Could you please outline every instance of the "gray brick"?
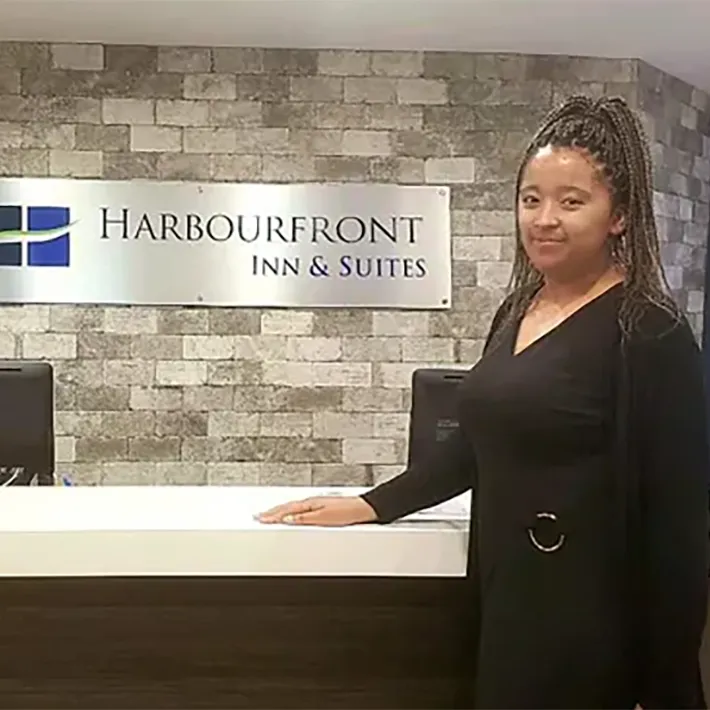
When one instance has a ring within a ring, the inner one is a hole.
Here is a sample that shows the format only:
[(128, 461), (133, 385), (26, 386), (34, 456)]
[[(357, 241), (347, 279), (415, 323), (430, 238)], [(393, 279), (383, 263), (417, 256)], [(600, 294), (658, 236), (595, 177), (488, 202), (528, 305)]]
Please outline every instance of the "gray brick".
[(417, 52), (375, 52), (372, 56), (372, 62), (371, 66), (373, 75), (383, 76), (406, 77), (418, 77), (422, 76), (424, 69), (424, 54)]
[(213, 175), (213, 165), (210, 156), (204, 155), (187, 155), (174, 153), (158, 154), (158, 162), (157, 171), (160, 178), (166, 180), (194, 180), (205, 181), (210, 179)]
[(347, 51), (327, 50), (318, 53), (318, 73), (323, 75), (342, 76), (365, 76), (370, 74), (371, 62), (371, 53), (360, 51)]
[(56, 44), (51, 47), (52, 66), (56, 69), (91, 70), (100, 70), (104, 69), (104, 49), (102, 45), (98, 44)]
[(99, 151), (74, 151), (52, 150), (49, 154), (49, 170), (51, 175), (57, 177), (71, 177), (84, 178), (101, 177), (103, 170), (103, 154)]
[(211, 71), (212, 58), (210, 49), (204, 48), (172, 47), (159, 47), (158, 52), (157, 69), (161, 72), (194, 73), (202, 73)]
[(290, 99), (293, 101), (301, 101), (332, 102), (342, 101), (343, 97), (343, 80), (336, 77), (295, 77), (290, 80)]
[(311, 50), (289, 49), (269, 49), (264, 51), (263, 56), (263, 62), (264, 70), (269, 73), (290, 75), (297, 76), (308, 76), (316, 74), (318, 69), (318, 52)]
[(209, 122), (209, 107), (206, 102), (182, 100), (159, 100), (156, 104), (156, 124), (172, 126), (206, 126)]
[(260, 103), (255, 101), (211, 101), (208, 107), (208, 122), (212, 125), (224, 127), (233, 127), (238, 128), (260, 126), (262, 118), (262, 108)]
[(263, 50), (259, 49), (241, 48), (217, 48), (213, 50), (214, 64), (214, 71), (221, 73), (250, 74), (257, 74), (262, 72), (264, 68), (264, 55)]
[(19, 94), (21, 89), (20, 72), (19, 70), (0, 68), (0, 95)]
[(183, 94), (185, 99), (206, 99), (233, 100), (237, 98), (237, 92), (236, 77), (230, 74), (194, 74), (190, 75), (186, 75), (184, 81), (184, 92)]
[(128, 126), (109, 126), (85, 124), (81, 124), (76, 127), (74, 143), (76, 150), (83, 151), (124, 152), (128, 151), (130, 146), (130, 131)]

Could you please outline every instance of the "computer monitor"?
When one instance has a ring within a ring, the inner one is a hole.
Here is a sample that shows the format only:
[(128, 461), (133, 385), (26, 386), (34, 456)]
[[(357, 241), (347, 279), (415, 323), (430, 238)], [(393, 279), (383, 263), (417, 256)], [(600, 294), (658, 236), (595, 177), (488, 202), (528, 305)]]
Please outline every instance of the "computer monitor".
[(55, 463), (53, 369), (49, 363), (17, 360), (0, 360), (0, 486), (13, 485), (30, 485), (35, 478), (38, 485), (53, 485)]
[(442, 443), (458, 426), (458, 419), (456, 413), (456, 399), (455, 390), (469, 371), (462, 369), (436, 368), (419, 368), (412, 373), (412, 386), (408, 449), (408, 467), (415, 461), (429, 458), (434, 448)]

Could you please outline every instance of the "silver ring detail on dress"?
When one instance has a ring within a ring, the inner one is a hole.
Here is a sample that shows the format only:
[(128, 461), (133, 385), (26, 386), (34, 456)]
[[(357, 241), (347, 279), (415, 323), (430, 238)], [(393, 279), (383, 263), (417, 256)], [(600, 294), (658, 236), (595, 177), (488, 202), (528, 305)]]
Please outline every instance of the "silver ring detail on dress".
[[(564, 533), (560, 533), (557, 541), (552, 545), (544, 545), (539, 542), (536, 537), (533, 528), (529, 527), (527, 529), (528, 536), (533, 546), (540, 551), (546, 553), (553, 553), (559, 550), (563, 545), (565, 543), (566, 537)], [(536, 515), (537, 520), (550, 520), (555, 522), (557, 521), (557, 517), (554, 513), (544, 512)]]

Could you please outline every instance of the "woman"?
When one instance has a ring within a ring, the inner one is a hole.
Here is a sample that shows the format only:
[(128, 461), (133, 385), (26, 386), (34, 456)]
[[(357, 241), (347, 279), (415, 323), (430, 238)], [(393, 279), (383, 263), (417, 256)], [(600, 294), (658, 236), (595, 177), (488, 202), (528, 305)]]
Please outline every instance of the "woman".
[(337, 526), (377, 521), (384, 523), (474, 489), (469, 572), (476, 588), (475, 706), (485, 708), (704, 708), (697, 661), (706, 614), (708, 514), (708, 451), (700, 354), (690, 328), (664, 289), (653, 213), (649, 150), (639, 122), (622, 99), (573, 97), (548, 117), (526, 150), (517, 181), (517, 242), (512, 291), (495, 316), (483, 356), (459, 386), (459, 427), (441, 452), (360, 497), (311, 499), (284, 504), (260, 516), (262, 521)]

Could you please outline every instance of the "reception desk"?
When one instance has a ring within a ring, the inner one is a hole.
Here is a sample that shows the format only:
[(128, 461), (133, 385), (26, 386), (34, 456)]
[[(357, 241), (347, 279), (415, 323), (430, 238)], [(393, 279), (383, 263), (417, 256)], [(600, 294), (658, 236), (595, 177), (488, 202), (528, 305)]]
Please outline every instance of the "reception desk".
[(471, 596), (465, 576), (468, 525), (461, 519), (416, 518), (385, 526), (367, 525), (341, 529), (260, 525), (252, 516), (275, 503), (324, 491), (304, 488), (128, 487), (5, 488), (0, 494), (0, 609), (0, 708), (319, 708), (449, 708), (466, 707), (471, 658), (469, 617)]

